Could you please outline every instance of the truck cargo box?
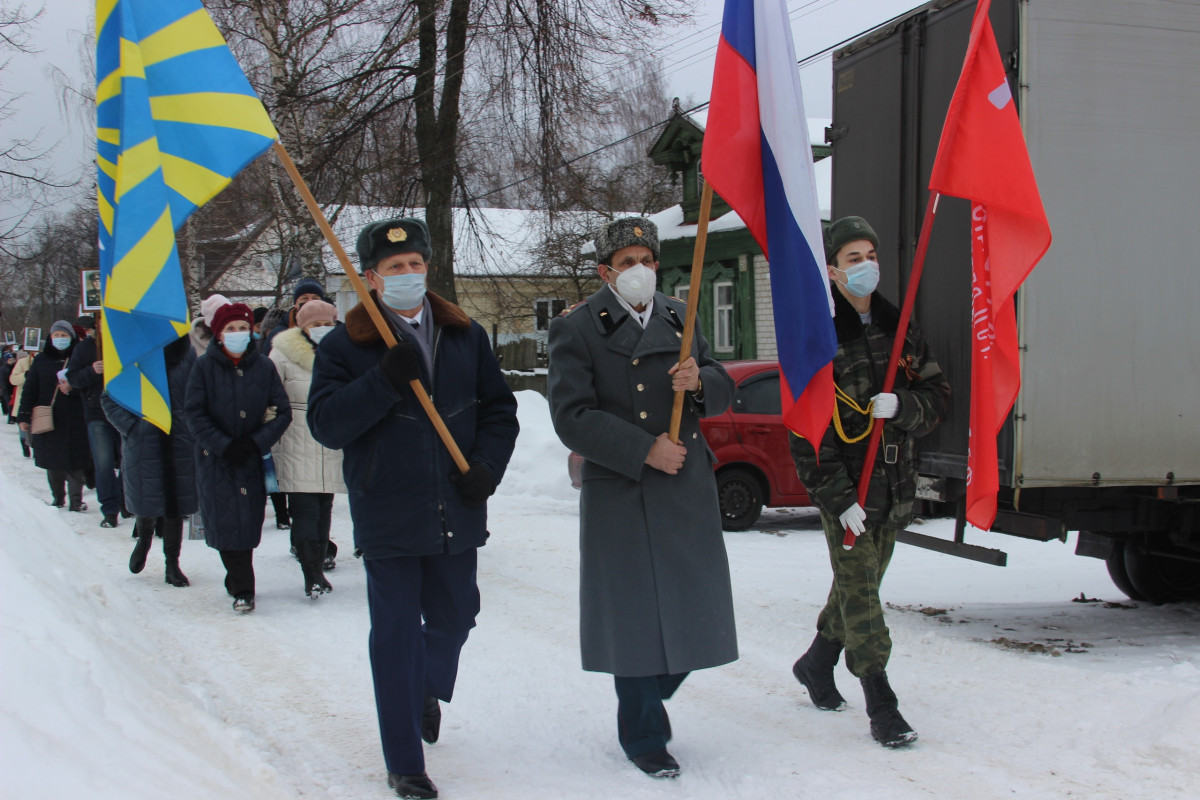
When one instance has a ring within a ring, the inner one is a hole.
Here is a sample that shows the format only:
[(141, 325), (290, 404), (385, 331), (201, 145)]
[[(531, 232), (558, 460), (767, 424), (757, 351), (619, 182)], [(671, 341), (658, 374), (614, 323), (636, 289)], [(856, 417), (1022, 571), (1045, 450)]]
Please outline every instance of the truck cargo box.
[[(1106, 559), (1113, 581), (1131, 597), (1159, 602), (1200, 599), (1200, 280), (1196, 242), (1200, 221), (1200, 3), (1163, 0), (993, 0), (989, 14), (1017, 105), (1053, 235), (1053, 245), (1017, 295), (1017, 319), (1022, 358), (1022, 391), (998, 441), (1001, 490), (995, 530), (1043, 540), (1066, 539), (1067, 530), (1079, 530), (1077, 553)], [(897, 304), (907, 286), (941, 129), (963, 62), (975, 5), (972, 0), (937, 0), (898, 18), (835, 52), (833, 119), (826, 136), (833, 147), (832, 216), (863, 215), (880, 235), (881, 292)], [(1003, 564), (1003, 554), (967, 545), (963, 517), (970, 400), (970, 276), (969, 205), (964, 199), (942, 198), (914, 314), (954, 390), (945, 424), (920, 442), (918, 497), (943, 502), (930, 510), (957, 510), (959, 521), (954, 542), (909, 541), (971, 558)]]
[[(1200, 284), (1196, 240), (1200, 222), (1200, 3), (1116, 0), (1040, 0), (1034, 3), (994, 0), (990, 16), (1009, 74), (1055, 241), (1019, 295), (1018, 321), (1023, 357), (1023, 384), (1012, 421), (1001, 437), (1002, 483), (1013, 487), (1200, 484)], [(836, 52), (834, 67), (834, 115), (829, 137), (834, 147), (833, 217), (859, 213), (873, 222), (881, 238), (884, 295), (897, 302), (911, 263), (942, 122), (961, 68), (975, 2), (933, 2)], [(954, 387), (954, 405), (947, 423), (923, 445), (922, 472), (965, 478), (970, 362), (969, 319), (970, 256), (967, 202), (943, 198), (933, 233), (916, 316)]]

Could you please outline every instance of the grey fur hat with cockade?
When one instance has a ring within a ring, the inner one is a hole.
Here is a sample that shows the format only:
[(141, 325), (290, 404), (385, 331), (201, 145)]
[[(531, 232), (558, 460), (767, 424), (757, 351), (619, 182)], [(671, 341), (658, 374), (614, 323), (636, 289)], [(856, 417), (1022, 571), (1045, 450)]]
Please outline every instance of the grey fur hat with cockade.
[(599, 230), (595, 237), (595, 243), (597, 263), (611, 266), (611, 259), (614, 253), (623, 248), (636, 245), (648, 247), (657, 262), (660, 254), (657, 226), (646, 217), (626, 217), (615, 220)]

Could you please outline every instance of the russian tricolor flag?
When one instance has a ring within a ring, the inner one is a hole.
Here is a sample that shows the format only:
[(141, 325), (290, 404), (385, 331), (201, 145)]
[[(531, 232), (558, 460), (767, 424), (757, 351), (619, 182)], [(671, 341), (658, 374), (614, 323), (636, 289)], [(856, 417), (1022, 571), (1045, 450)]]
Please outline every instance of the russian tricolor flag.
[(726, 0), (702, 155), (702, 172), (713, 188), (741, 216), (769, 261), (785, 425), (818, 447), (835, 411), (832, 360), (836, 350), (832, 300), (827, 276), (813, 165), (799, 74), (785, 0)]

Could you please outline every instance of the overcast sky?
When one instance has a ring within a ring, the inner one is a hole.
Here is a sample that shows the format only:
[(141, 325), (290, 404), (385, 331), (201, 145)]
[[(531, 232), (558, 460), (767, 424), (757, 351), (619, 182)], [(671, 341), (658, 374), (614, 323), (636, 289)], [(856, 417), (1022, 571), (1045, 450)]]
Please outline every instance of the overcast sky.
[[(55, 145), (54, 163), (61, 172), (75, 171), (90, 158), (91, 148), (85, 140), (92, 134), (80, 120), (78, 109), (66, 115), (60, 105), (60, 91), (51, 77), (56, 68), (77, 84), (84, 81), (80, 50), (86, 31), (90, 26), (94, 5), (86, 0), (43, 0), (44, 12), (34, 32), (33, 45), (41, 51), (33, 56), (14, 56), (4, 74), (5, 90), (25, 93), (17, 102), (18, 115), (4, 124), (3, 137), (36, 136), (45, 146)], [(788, 0), (797, 56), (802, 60), (919, 5), (915, 0)], [(708, 99), (714, 55), (719, 34), (723, 0), (697, 0), (694, 21), (660, 36), (657, 54), (661, 59), (670, 94), (699, 103)], [(831, 116), (831, 59), (828, 54), (807, 64), (802, 71), (808, 116), (827, 118)], [(8, 8), (20, 0), (0, 0)], [(25, 0), (27, 6), (37, 7), (37, 0)]]

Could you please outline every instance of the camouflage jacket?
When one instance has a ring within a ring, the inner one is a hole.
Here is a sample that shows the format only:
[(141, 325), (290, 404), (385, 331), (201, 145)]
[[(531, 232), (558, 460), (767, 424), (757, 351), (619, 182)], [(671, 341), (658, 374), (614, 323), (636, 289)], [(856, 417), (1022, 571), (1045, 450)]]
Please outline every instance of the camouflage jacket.
[[(911, 522), (916, 478), (914, 440), (931, 432), (944, 417), (951, 389), (918, 329), (910, 323), (893, 390), (900, 402), (896, 416), (886, 422), (865, 505), (868, 521), (898, 528)], [(870, 437), (865, 436), (853, 444), (844, 440), (857, 438), (866, 432), (870, 419), (838, 399), (835, 410), (841, 422), (842, 435), (832, 423), (821, 440), (819, 456), (808, 441), (791, 433), (790, 449), (800, 479), (816, 506), (837, 517), (857, 501), (857, 487)], [(838, 346), (833, 365), (835, 384), (863, 409), (882, 388), (900, 312), (876, 292), (871, 299), (871, 323), (864, 325), (855, 309), (835, 288), (833, 292)]]

